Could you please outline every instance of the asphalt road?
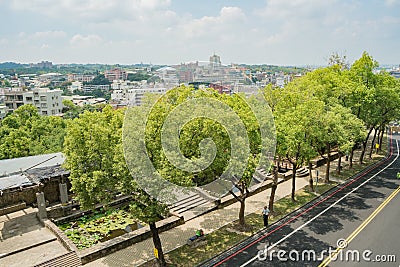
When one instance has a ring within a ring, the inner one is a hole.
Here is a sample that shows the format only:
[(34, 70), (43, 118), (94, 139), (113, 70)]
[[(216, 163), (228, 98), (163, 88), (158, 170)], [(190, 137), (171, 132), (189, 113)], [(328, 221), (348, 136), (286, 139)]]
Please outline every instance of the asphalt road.
[[(399, 149), (400, 135), (393, 135), (390, 141), (390, 154), (386, 159), (362, 172), (343, 184), (329, 191), (314, 201), (275, 224), (253, 236), (226, 252), (206, 262), (202, 266), (318, 266), (322, 264), (326, 266), (377, 266), (377, 264), (384, 266), (400, 266), (400, 248), (399, 215), (400, 193), (394, 195), (394, 191), (400, 187), (400, 179), (395, 178), (400, 169)], [(383, 255), (393, 261), (384, 263), (372, 262), (376, 255)], [(359, 250), (361, 261), (354, 260), (352, 254), (355, 249)], [(370, 262), (363, 261), (362, 254), (365, 250), (372, 250), (364, 255)], [(329, 254), (337, 257), (335, 262), (327, 260)], [(344, 248), (337, 250), (338, 246)], [(350, 252), (348, 257), (346, 251)]]
[(331, 261), (328, 266), (372, 266), (400, 266), (400, 230), (398, 232), (400, 216), (400, 190), (398, 190), (393, 194), (393, 198), (385, 204), (384, 202), (382, 205), (382, 210), (363, 228), (360, 231), (351, 242), (348, 242), (346, 248), (337, 254), (336, 261)]

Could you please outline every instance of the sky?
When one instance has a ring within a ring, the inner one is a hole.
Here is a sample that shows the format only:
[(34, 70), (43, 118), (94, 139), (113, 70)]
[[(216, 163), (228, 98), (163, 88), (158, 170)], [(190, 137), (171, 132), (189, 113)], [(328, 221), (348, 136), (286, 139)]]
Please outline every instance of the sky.
[(213, 53), (219, 55), (223, 64), (237, 63), (287, 65), (326, 65), (330, 54), (335, 53), (346, 56), (350, 63), (360, 57), (365, 50), (381, 64), (400, 64), (400, 0), (227, 0), (44, 0), (0, 0), (0, 62), (9, 61), (27, 63), (47, 60), (57, 64), (66, 63), (91, 63), (124, 64), (146, 63), (159, 64), (176, 64), (192, 61), (207, 61)]

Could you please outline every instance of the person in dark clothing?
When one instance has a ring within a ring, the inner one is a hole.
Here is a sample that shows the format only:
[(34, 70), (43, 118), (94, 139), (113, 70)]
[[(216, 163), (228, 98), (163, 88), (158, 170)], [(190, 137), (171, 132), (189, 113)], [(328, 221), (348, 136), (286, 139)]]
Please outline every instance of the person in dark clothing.
[(268, 227), (268, 218), (270, 210), (269, 210), (267, 206), (265, 206), (262, 212), (263, 215), (264, 227)]

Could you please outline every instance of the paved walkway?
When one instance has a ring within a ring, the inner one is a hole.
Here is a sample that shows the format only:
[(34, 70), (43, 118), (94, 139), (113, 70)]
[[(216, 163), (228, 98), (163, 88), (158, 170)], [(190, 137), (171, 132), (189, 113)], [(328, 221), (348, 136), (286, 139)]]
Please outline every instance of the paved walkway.
[(65, 253), (66, 249), (59, 243), (54, 235), (47, 229), (42, 226), (36, 216), (37, 209), (32, 208), (28, 208), (23, 210), (8, 214), (0, 217), (0, 266), (5, 266), (9, 267), (14, 266), (32, 266), (61, 255)]

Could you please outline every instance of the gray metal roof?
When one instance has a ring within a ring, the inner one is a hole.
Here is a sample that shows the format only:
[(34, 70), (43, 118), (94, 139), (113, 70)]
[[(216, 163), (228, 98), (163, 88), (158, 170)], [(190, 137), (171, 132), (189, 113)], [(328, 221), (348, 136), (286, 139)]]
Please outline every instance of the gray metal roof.
[(5, 190), (5, 189), (18, 187), (32, 185), (33, 183), (23, 174), (16, 174), (14, 175), (7, 176), (3, 177), (0, 177), (0, 190)]
[(67, 175), (70, 173), (61, 167), (61, 165), (65, 160), (63, 153), (53, 153), (51, 154), (46, 154), (35, 156), (26, 157), (2, 160), (0, 160), (0, 191), (7, 189), (27, 186), (39, 183), (43, 180), (63, 175)]
[(12, 159), (0, 160), (0, 177), (6, 176), (30, 169), (40, 168), (47, 167), (55, 166), (63, 164), (65, 160), (65, 158), (63, 154), (59, 152), (59, 153), (46, 154)]

